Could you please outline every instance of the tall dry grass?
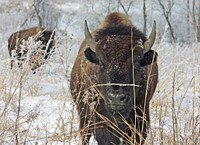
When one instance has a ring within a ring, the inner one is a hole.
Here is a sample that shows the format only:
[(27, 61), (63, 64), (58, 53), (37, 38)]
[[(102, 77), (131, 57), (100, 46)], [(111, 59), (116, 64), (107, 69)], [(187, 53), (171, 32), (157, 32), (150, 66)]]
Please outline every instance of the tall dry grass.
[[(75, 134), (76, 132), (74, 123), (76, 123), (75, 116), (76, 118), (75, 111), (72, 101), (69, 94), (68, 84), (66, 76), (66, 69), (69, 65), (62, 61), (65, 60), (65, 49), (63, 53), (58, 48), (57, 53), (58, 58), (53, 57), (48, 60), (39, 68), (35, 75), (31, 70), (32, 66), (30, 64), (29, 55), (33, 54), (27, 54), (27, 58), (25, 62), (23, 62), (22, 68), (18, 68), (18, 63), (16, 59), (14, 67), (11, 71), (10, 66), (10, 58), (1, 61), (0, 78), (0, 144), (14, 144), (19, 145), (24, 144), (56, 144), (60, 142), (67, 144)], [(30, 46), (28, 46), (28, 49), (31, 49), (36, 42), (32, 42)], [(28, 44), (31, 43), (26, 43), (26, 49)], [(38, 59), (41, 57), (35, 57)]]
[[(22, 144), (26, 145), (45, 144), (49, 145), (54, 144), (81, 144), (78, 127), (78, 118), (76, 108), (73, 102), (69, 91), (66, 73), (70, 70), (68, 66), (72, 63), (64, 60), (67, 55), (64, 49), (58, 49), (56, 55), (51, 59), (34, 75), (32, 73), (28, 67), (21, 70), (17, 68), (10, 70), (10, 60), (1, 60), (0, 79), (0, 144), (6, 145), (9, 144)], [(200, 44), (185, 45), (187, 44), (175, 44), (173, 45), (164, 43), (157, 46), (158, 55), (159, 75), (159, 82), (155, 93), (151, 103), (150, 109), (151, 124), (145, 145), (180, 145), (184, 144), (191, 145), (195, 145), (200, 144), (200, 121), (199, 107), (200, 101), (200, 89), (199, 56), (200, 52), (198, 49)], [(115, 129), (118, 128), (105, 118), (102, 118)], [(90, 142), (92, 144), (96, 144), (92, 138)], [(124, 133), (119, 130), (122, 135)], [(127, 140), (131, 140), (131, 138), (127, 138)]]
[(149, 135), (146, 144), (174, 145), (183, 144), (191, 145), (195, 145), (200, 143), (199, 137), (200, 133), (200, 121), (199, 123), (200, 115), (199, 111), (200, 107), (200, 101), (199, 99), (200, 89), (199, 78), (200, 80), (199, 65), (199, 61), (197, 57), (200, 52), (198, 49), (200, 44), (187, 45), (183, 44), (177, 44), (173, 45), (167, 44), (162, 44), (158, 47), (159, 59), (158, 61), (159, 65), (159, 83), (157, 87), (157, 90), (151, 103), (151, 127)]

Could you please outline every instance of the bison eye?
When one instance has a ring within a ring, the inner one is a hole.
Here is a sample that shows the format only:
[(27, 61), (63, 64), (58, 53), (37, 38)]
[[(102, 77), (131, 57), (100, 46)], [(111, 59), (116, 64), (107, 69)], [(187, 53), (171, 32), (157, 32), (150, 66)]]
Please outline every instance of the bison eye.
[(84, 52), (86, 59), (93, 63), (98, 64), (99, 64), (99, 59), (97, 58), (96, 53), (89, 48), (87, 48)]
[(146, 53), (145, 53), (143, 58), (141, 59), (140, 64), (142, 66), (150, 65), (152, 62), (153, 60), (154, 62), (157, 61), (157, 52), (153, 51), (154, 50), (150, 50)]

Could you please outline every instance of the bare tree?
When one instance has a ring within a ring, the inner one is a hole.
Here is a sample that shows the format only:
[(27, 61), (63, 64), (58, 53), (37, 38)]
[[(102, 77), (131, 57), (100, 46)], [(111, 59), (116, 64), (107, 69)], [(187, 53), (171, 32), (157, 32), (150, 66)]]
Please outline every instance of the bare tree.
[(198, 7), (199, 11), (198, 14), (198, 18), (197, 31), (197, 41), (200, 42), (200, 0), (199, 1), (199, 9)]
[(34, 0), (33, 6), (35, 13), (36, 16), (38, 20), (39, 26), (45, 27), (51, 30), (55, 29), (57, 26), (57, 22), (59, 21), (57, 21), (60, 16), (60, 13), (56, 11), (55, 12), (54, 6), (48, 3), (48, 1), (42, 0)]
[(198, 25), (197, 28), (197, 41), (200, 42), (200, 25)]
[[(118, 6), (122, 6), (121, 7), (127, 16), (128, 16), (128, 13), (132, 4), (133, 4), (133, 1), (130, 1), (128, 7), (126, 9), (125, 7), (121, 1), (122, 0), (118, 0)], [(118, 9), (119, 9), (119, 8), (118, 7)]]
[(171, 24), (170, 19), (172, 8), (174, 4), (174, 0), (168, 0), (168, 8), (166, 8), (162, 2), (160, 1), (162, 0), (158, 0), (159, 3), (162, 9), (164, 17), (165, 17), (165, 21), (166, 20), (169, 27), (171, 37), (173, 42), (176, 42), (176, 40), (173, 29)]
[(22, 23), (21, 25), (20, 23), (20, 27), (22, 27), (28, 23), (28, 21), (30, 21), (36, 17), (38, 21), (39, 25), (38, 23), (39, 26), (43, 26), (43, 24), (40, 7), (41, 7), (42, 4), (43, 6), (43, 0), (34, 0), (32, 5), (33, 9), (33, 11), (31, 10), (27, 11), (25, 19)]
[(187, 0), (187, 39), (190, 40), (190, 0)]
[(146, 6), (146, 0), (143, 0), (143, 12), (144, 22), (143, 31), (146, 35), (147, 29), (147, 19)]
[(112, 12), (111, 11), (110, 8), (111, 4), (111, 0), (109, 0), (108, 5), (108, 13)]
[(43, 5), (43, 0), (34, 0), (33, 6), (35, 11), (35, 13), (39, 23), (39, 26), (43, 26), (42, 18), (41, 13), (40, 7)]
[(197, 43), (198, 42), (200, 42), (200, 0), (193, 0), (192, 3), (192, 14), (193, 26), (196, 32)]

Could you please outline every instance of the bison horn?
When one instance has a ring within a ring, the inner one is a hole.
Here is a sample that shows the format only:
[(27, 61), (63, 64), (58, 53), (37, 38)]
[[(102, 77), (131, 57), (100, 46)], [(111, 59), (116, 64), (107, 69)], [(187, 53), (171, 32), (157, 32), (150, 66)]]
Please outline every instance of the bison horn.
[(84, 32), (86, 41), (89, 46), (91, 50), (95, 52), (96, 44), (96, 42), (89, 31), (88, 24), (87, 26), (87, 22), (85, 19), (85, 27)]
[(151, 32), (148, 38), (145, 42), (144, 44), (145, 52), (148, 52), (151, 48), (153, 45), (155, 41), (156, 35), (156, 21), (154, 21), (153, 27)]

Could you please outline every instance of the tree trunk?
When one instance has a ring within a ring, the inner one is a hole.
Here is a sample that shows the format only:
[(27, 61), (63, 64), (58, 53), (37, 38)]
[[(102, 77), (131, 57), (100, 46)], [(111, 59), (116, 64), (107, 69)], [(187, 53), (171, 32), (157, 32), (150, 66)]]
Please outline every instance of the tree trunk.
[(200, 23), (197, 27), (197, 42), (200, 42)]
[(143, 12), (144, 22), (143, 31), (145, 35), (147, 31), (147, 19), (146, 6), (146, 0), (143, 0)]
[(190, 41), (190, 0), (187, 0), (187, 40)]
[(39, 26), (43, 26), (43, 23), (41, 15), (41, 11), (40, 7), (41, 7), (43, 1), (41, 0), (34, 0), (34, 2), (33, 6), (35, 10), (36, 16), (38, 20), (39, 25), (38, 23)]
[(200, 42), (200, 0), (199, 1), (199, 11), (198, 18), (197, 31), (197, 41)]
[(173, 5), (174, 5), (174, 1), (172, 0), (173, 1), (168, 0), (168, 8), (169, 6), (168, 11), (166, 8), (161, 1), (162, 0), (158, 0), (159, 3), (162, 9), (163, 13), (164, 16), (166, 20), (169, 27), (170, 32), (172, 40), (172, 43), (175, 43), (176, 42), (176, 38), (174, 34), (172, 26), (170, 21), (170, 17)]

